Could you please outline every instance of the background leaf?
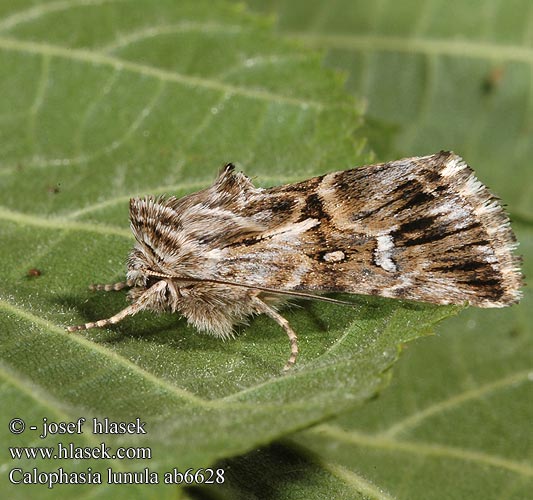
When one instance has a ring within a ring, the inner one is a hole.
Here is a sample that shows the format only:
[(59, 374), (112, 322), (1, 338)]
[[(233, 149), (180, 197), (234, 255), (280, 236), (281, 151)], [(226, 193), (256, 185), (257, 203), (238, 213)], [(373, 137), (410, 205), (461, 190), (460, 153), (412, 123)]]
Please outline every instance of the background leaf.
[[(438, 328), (442, 335), (410, 347), (397, 366), (392, 384), (378, 399), (335, 420), (303, 432), (274, 449), (267, 448), (240, 458), (238, 470), (246, 470), (248, 479), (261, 471), (269, 498), (294, 498), (306, 486), (307, 499), (324, 497), (314, 480), (336, 484), (335, 494), (342, 498), (365, 496), (371, 498), (531, 498), (533, 453), (530, 429), (533, 418), (533, 375), (531, 293), (528, 287), (521, 305), (502, 311), (469, 310)], [(423, 154), (440, 149), (453, 149), (465, 156), (478, 173), (509, 205), (527, 276), (532, 274), (531, 137), (532, 116), (528, 89), (531, 84), (531, 12), (529, 2), (457, 1), (367, 2), (339, 0), (327, 3), (294, 1), (248, 2), (252, 7), (277, 14), (279, 31), (310, 46), (327, 49), (327, 65), (347, 72), (347, 88), (360, 99), (368, 98), (367, 122), (373, 126), (370, 143), (381, 159)], [(230, 498), (261, 498), (254, 489), (234, 475)], [(279, 467), (247, 468), (249, 464), (268, 463), (272, 456), (286, 457)], [(290, 466), (305, 462), (296, 478)]]
[(458, 152), (508, 204), (514, 216), (530, 220), (533, 209), (533, 170), (530, 165), (533, 154), (533, 114), (529, 105), (533, 40), (530, 28), (531, 4), (526, 0), (499, 2), (492, 0), (477, 0), (466, 2), (459, 0), (410, 0), (399, 3), (389, 1), (368, 3), (361, 0), (335, 0), (331, 2), (269, 0), (252, 2), (251, 6), (276, 13), (280, 32), (309, 46), (327, 50), (326, 65), (347, 71), (347, 89), (367, 104), (367, 115), (371, 122), (378, 123), (378, 133), (384, 128), (396, 131), (392, 144), (371, 143), (382, 158), (429, 154), (443, 148)]
[[(111, 329), (68, 335), (64, 326), (110, 316), (125, 305), (124, 294), (93, 294), (86, 290), (89, 284), (123, 279), (124, 261), (133, 241), (127, 224), (128, 198), (142, 194), (187, 193), (209, 184), (220, 166), (233, 159), (261, 185), (282, 183), (360, 164), (369, 159), (361, 128), (360, 103), (346, 95), (340, 75), (321, 67), (321, 55), (275, 36), (266, 22), (229, 3), (201, 1), (86, 0), (33, 2), (21, 0), (2, 4), (0, 24), (0, 177), (2, 254), (0, 260), (0, 341), (2, 471), (9, 471), (15, 463), (25, 469), (56, 470), (60, 465), (69, 471), (130, 470), (147, 467), (153, 471), (206, 466), (342, 412), (375, 394), (388, 381), (388, 370), (398, 357), (398, 346), (430, 331), (433, 324), (456, 310), (360, 297), (357, 310), (309, 303), (285, 312), (301, 339), (301, 357), (293, 373), (283, 377), (280, 371), (289, 353), (285, 334), (267, 318), (257, 318), (231, 343), (199, 335), (175, 316), (142, 314)], [(150, 461), (12, 461), (6, 446), (56, 446), (59, 441), (84, 446), (150, 446), (153, 455)], [(6, 423), (15, 416), (37, 426), (45, 416), (49, 421), (71, 421), (83, 416), (129, 421), (138, 417), (146, 423), (147, 437), (92, 435), (87, 423), (83, 434), (39, 439), (36, 431), (12, 436)], [(1, 485), (4, 496), (26, 498), (33, 490), (9, 485), (4, 472)], [(110, 496), (110, 486), (76, 488), (76, 495)], [(69, 494), (72, 490), (34, 486), (40, 496)], [(114, 495), (146, 495), (146, 488), (113, 488)], [(172, 497), (174, 488), (163, 491)]]

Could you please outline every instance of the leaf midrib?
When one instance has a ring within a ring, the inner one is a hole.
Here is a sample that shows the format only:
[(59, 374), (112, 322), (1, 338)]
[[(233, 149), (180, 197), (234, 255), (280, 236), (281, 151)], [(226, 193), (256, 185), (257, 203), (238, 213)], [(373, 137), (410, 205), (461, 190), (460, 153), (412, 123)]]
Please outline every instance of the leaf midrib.
[(342, 35), (320, 34), (308, 34), (301, 32), (287, 32), (283, 34), (291, 39), (296, 39), (310, 46), (332, 49), (344, 49), (357, 51), (372, 52), (380, 51), (387, 52), (397, 52), (438, 56), (446, 55), (495, 61), (507, 61), (525, 63), (529, 65), (533, 64), (533, 48), (524, 46), (512, 45), (502, 45), (476, 42), (468, 40), (433, 39), (428, 37), (418, 36), (411, 38), (407, 37), (398, 37), (379, 35)]

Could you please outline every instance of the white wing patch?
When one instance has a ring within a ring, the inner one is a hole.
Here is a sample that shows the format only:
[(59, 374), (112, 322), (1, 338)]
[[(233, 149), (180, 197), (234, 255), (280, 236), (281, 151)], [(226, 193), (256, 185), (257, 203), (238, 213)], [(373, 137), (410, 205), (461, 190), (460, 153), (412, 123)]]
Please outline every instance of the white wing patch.
[(339, 262), (345, 259), (346, 256), (345, 256), (344, 252), (340, 251), (335, 251), (327, 253), (323, 256), (323, 260), (327, 262)]
[(376, 264), (386, 271), (391, 272), (396, 272), (397, 268), (392, 258), (392, 250), (395, 248), (393, 238), (389, 233), (385, 235), (381, 235), (376, 237), (377, 245), (374, 251), (374, 260)]

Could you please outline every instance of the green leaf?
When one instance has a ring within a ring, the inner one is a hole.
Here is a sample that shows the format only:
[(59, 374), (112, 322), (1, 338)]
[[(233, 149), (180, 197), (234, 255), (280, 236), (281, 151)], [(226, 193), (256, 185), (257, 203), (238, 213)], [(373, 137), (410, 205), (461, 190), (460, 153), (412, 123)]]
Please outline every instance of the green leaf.
[[(361, 164), (369, 159), (361, 131), (360, 104), (345, 94), (340, 76), (321, 67), (321, 55), (278, 38), (265, 21), (224, 2), (166, 1), (59, 0), (36, 3), (25, 1), (2, 5), (0, 24), (0, 132), (2, 139), (0, 166), (0, 229), (3, 251), (0, 260), (0, 364), (2, 405), (0, 427), (4, 444), (3, 471), (19, 466), (53, 472), (61, 465), (69, 472), (149, 469), (161, 473), (174, 468), (203, 467), (338, 414), (375, 394), (388, 380), (388, 370), (398, 357), (399, 345), (428, 333), (435, 322), (454, 313), (455, 309), (356, 297), (357, 308), (305, 303), (283, 312), (300, 336), (301, 357), (289, 375), (280, 374), (289, 352), (286, 335), (266, 317), (255, 318), (231, 343), (198, 334), (175, 315), (140, 314), (110, 329), (67, 335), (65, 326), (108, 317), (125, 306), (124, 293), (89, 293), (88, 284), (124, 279), (125, 260), (133, 240), (128, 227), (128, 200), (132, 195), (169, 193), (182, 195), (208, 185), (224, 162), (234, 161), (261, 185), (272, 185)], [(57, 442), (86, 446), (150, 446), (152, 460), (12, 460), (6, 446), (57, 446)], [(146, 422), (147, 437), (92, 434), (92, 418)], [(38, 437), (40, 431), (29, 431), (29, 425), (40, 426), (44, 417), (49, 421), (74, 422), (83, 415), (87, 420), (83, 434)], [(31, 489), (9, 485), (3, 473), (1, 487), (12, 497), (26, 498)], [(104, 475), (102, 487), (78, 486), (77, 494), (111, 495)], [(14, 416), (24, 419), (28, 429), (21, 435), (9, 434), (8, 423)], [(56, 495), (57, 489), (35, 486), (40, 495)], [(123, 487), (117, 496), (139, 493)]]
[(530, 221), (533, 210), (533, 170), (530, 165), (533, 154), (533, 114), (529, 105), (533, 51), (530, 32), (530, 1), (497, 2), (493, 0), (436, 0), (369, 3), (363, 0), (338, 0), (326, 3), (316, 0), (252, 0), (246, 3), (276, 13), (280, 31), (308, 46), (327, 50), (327, 65), (347, 72), (347, 89), (368, 103), (367, 114), (373, 122), (380, 122), (396, 132), (392, 146), (379, 140), (371, 143), (382, 159), (425, 154), (450, 149), (463, 156), (480, 175), (483, 181), (508, 203), (513, 215)]
[(245, 455), (219, 464), (227, 469), (227, 482), (220, 486), (194, 490), (200, 498), (210, 498), (204, 493), (213, 493), (213, 498), (237, 500), (313, 499), (366, 500), (372, 498), (388, 498), (380, 495), (379, 489), (353, 472), (335, 464), (322, 462), (311, 455), (308, 449), (302, 449), (293, 443), (275, 443)]

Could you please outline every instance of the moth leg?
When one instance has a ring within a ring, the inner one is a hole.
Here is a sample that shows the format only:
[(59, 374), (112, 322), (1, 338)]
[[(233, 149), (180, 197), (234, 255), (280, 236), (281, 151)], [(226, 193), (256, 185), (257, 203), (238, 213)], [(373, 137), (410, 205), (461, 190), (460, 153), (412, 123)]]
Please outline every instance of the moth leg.
[(95, 322), (89, 322), (85, 324), (76, 326), (69, 326), (67, 329), (68, 332), (73, 332), (81, 330), (86, 330), (94, 328), (101, 328), (112, 324), (116, 324), (128, 316), (131, 316), (137, 313), (143, 309), (154, 300), (154, 299), (167, 285), (165, 281), (161, 280), (147, 290), (132, 304), (110, 318), (99, 320)]
[(287, 320), (274, 309), (256, 297), (254, 297), (254, 302), (258, 309), (258, 312), (266, 314), (280, 325), (288, 335), (291, 349), (291, 354), (286, 364), (283, 369), (283, 371), (287, 371), (295, 364), (298, 353), (298, 347), (297, 336), (293, 329), (290, 326)]
[(128, 281), (119, 282), (112, 284), (91, 284), (89, 287), (90, 290), (97, 291), (118, 291), (127, 288), (132, 287), (134, 284), (133, 280), (126, 280)]

